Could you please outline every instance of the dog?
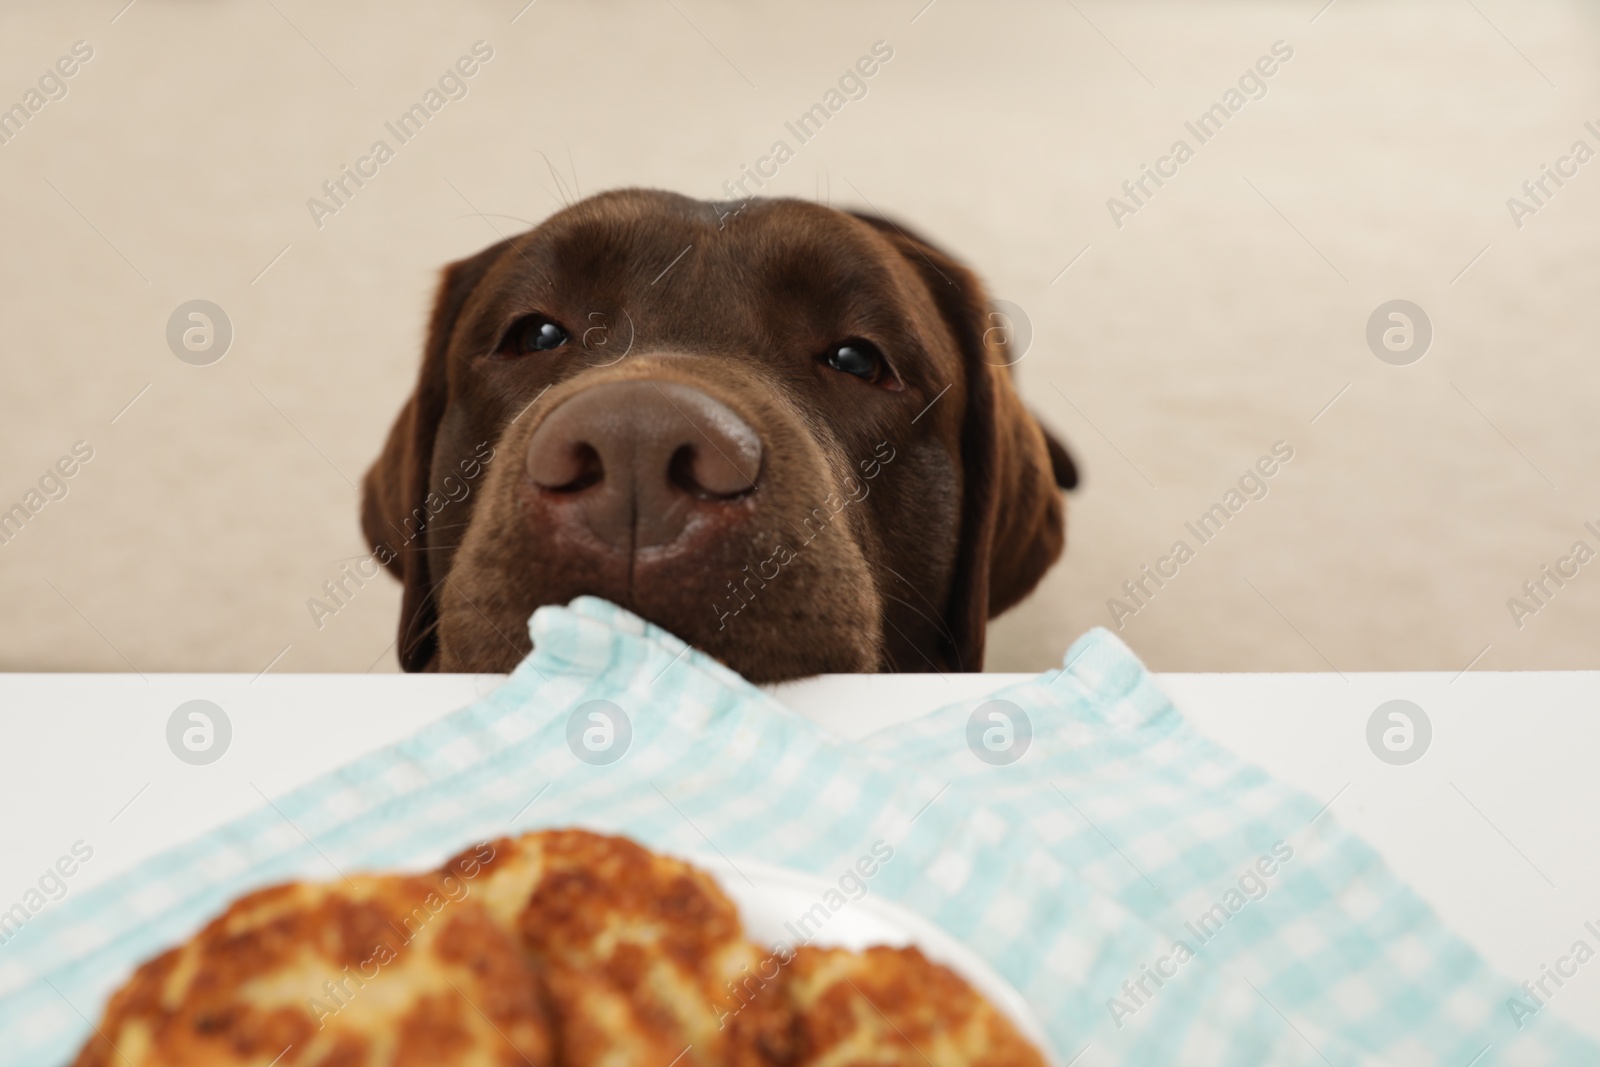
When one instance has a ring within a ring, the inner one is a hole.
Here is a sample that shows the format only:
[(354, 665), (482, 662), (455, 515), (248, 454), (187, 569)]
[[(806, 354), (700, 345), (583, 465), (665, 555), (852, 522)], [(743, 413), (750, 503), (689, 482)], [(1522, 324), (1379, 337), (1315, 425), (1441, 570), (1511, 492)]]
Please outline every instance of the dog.
[(397, 652), (405, 671), (508, 671), (531, 651), (525, 622), (535, 608), (590, 593), (623, 605), (760, 684), (827, 672), (981, 670), (987, 621), (1027, 595), (1065, 547), (1064, 490), (1079, 480), (1071, 455), (1024, 408), (1012, 384), (1007, 334), (973, 273), (927, 240), (884, 218), (788, 199), (748, 200), (738, 210), (665, 192), (629, 188), (593, 196), (442, 271), (417, 382), (363, 483), (362, 528), (378, 559), (404, 583)]

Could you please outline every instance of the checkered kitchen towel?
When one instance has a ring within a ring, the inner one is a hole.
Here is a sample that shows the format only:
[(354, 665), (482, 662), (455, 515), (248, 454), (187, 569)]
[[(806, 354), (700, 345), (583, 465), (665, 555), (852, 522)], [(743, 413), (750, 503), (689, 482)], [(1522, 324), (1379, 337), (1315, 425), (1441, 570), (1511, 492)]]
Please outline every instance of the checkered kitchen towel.
[[(1194, 732), (1131, 651), (1109, 632), (1098, 628), (1077, 641), (1064, 659), (1067, 667), (967, 704), (957, 705), (869, 737), (864, 747), (939, 778), (1015, 826), (1024, 826), (1042, 849), (1099, 897), (1111, 899), (1149, 925), (1145, 953), (1107, 981), (1092, 979), (1101, 1010), (1088, 1030), (1075, 1029), (1069, 1054), (1089, 1043), (1083, 1064), (1299, 1064), (1479, 1067), (1503, 1064), (1600, 1065), (1600, 1046), (1551, 1019), (1529, 1019), (1525, 994), (1447, 929), (1427, 904), (1399, 881), (1370, 846), (1338, 825), (1325, 804), (1284, 785)], [(995, 765), (974, 757), (994, 729)], [(1507, 1006), (1513, 995), (1524, 1004), (1522, 1028)], [(1026, 747), (1015, 763), (997, 762)]]
[[(239, 893), (283, 878), (333, 878), (336, 871), (430, 866), (472, 841), (544, 826), (578, 825), (628, 835), (662, 850), (719, 857), (732, 871), (743, 857), (835, 879), (881, 839), (895, 850), (869, 890), (929, 917), (989, 960), (1044, 1020), (1058, 1062), (1094, 1065), (1418, 1064), (1473, 1065), (1597, 1063), (1595, 1048), (1551, 1021), (1515, 1033), (1502, 1006), (1512, 984), (1494, 975), (1317, 805), (1195, 739), (1124, 646), (1100, 630), (1073, 646), (1066, 669), (996, 695), (1011, 705), (957, 706), (854, 746), (803, 720), (684, 643), (607, 602), (584, 598), (565, 608), (542, 608), (529, 623), (536, 650), (492, 696), (40, 916), (0, 950), (0, 1067), (65, 1063), (110, 992), (138, 962), (188, 935)], [(624, 709), (633, 730), (622, 758), (603, 764), (578, 758), (590, 720), (575, 711), (597, 699)], [(1033, 736), (1019, 760), (997, 764), (1020, 747), (1025, 715)]]

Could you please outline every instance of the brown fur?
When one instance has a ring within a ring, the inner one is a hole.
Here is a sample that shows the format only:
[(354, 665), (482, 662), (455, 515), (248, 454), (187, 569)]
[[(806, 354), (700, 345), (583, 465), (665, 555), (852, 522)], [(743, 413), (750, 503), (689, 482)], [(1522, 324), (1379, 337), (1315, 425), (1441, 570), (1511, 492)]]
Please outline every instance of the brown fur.
[[(791, 200), (756, 201), (724, 220), (715, 205), (655, 191), (627, 190), (595, 196), (557, 214), (534, 230), (448, 267), (441, 282), (417, 385), (366, 480), (361, 520), (369, 542), (405, 585), (398, 654), (406, 670), (506, 670), (530, 651), (525, 621), (534, 608), (590, 593), (620, 603), (760, 682), (831, 671), (981, 670), (986, 620), (1024, 597), (1063, 549), (1062, 487), (1076, 482), (1071, 459), (1028, 415), (988, 340), (988, 300), (974, 275), (929, 243), (884, 220)], [(612, 559), (578, 551), (563, 529), (542, 520), (522, 463), (529, 436), (561, 401), (604, 382), (676, 382), (708, 393), (759, 432), (765, 450), (758, 490), (724, 510), (727, 533), (688, 551)], [(882, 388), (834, 371), (817, 360), (829, 346), (852, 336), (872, 340), (883, 351), (904, 389)], [(486, 359), (511, 322), (534, 311), (548, 315), (572, 336), (569, 346), (508, 361)]]

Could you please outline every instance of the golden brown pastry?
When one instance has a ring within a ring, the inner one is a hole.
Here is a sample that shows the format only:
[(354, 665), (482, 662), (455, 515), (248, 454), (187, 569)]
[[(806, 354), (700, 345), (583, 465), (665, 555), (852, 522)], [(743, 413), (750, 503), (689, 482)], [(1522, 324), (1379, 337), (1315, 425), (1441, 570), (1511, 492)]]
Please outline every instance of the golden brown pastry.
[(728, 987), (758, 963), (762, 953), (744, 937), (737, 910), (707, 874), (678, 860), (650, 852), (627, 839), (574, 830), (536, 833), (490, 843), (495, 855), (475, 881), (475, 889), (495, 916), (515, 928), (547, 985), (558, 1021), (558, 1059), (571, 1067), (670, 1067), (711, 1067), (727, 1063), (727, 1030), (719, 1023), (737, 1003)]
[(737, 1016), (738, 1056), (740, 1067), (877, 1067), (1045, 1067), (1042, 1057), (1011, 1023), (955, 973), (923, 956), (917, 948), (876, 947), (861, 951), (800, 947), (775, 980), (762, 989), (753, 1018), (743, 1011)]
[(466, 881), (434, 875), (414, 877), (360, 876), (324, 885), (286, 884), (246, 895), (188, 942), (144, 964), (111, 1000), (98, 1031), (79, 1053), (75, 1067), (449, 1067), (551, 1066), (550, 1024), (536, 979), (512, 935), (465, 891)]

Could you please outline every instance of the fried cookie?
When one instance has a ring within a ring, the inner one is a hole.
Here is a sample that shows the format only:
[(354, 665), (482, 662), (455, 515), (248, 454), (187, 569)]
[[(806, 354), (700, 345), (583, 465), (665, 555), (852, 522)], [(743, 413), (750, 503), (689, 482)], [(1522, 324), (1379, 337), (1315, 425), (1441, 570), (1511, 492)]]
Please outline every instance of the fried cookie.
[(739, 1013), (732, 1063), (751, 1067), (1046, 1067), (1043, 1058), (1009, 1021), (953, 971), (928, 959), (917, 949), (876, 946), (862, 952), (806, 947), (797, 949), (776, 980), (763, 987), (750, 1017)]
[(731, 987), (759, 963), (762, 953), (745, 938), (737, 910), (709, 875), (679, 860), (655, 854), (626, 839), (579, 831), (550, 831), (492, 843), (495, 855), (479, 877), (483, 898), (496, 915), (514, 922), (525, 948), (547, 985), (558, 1023), (558, 1058), (571, 1067), (648, 1064), (708, 1067), (725, 1063), (728, 1051), (726, 1019), (738, 1004)]
[(110, 1001), (101, 1024), (77, 1057), (74, 1067), (357, 1067), (508, 1067), (512, 1064), (551, 1067), (551, 1025), (538, 981), (510, 931), (496, 923), (458, 874), (412, 877), (359, 876), (324, 885), (291, 883), (254, 892), (240, 899), (189, 941), (145, 963)]

